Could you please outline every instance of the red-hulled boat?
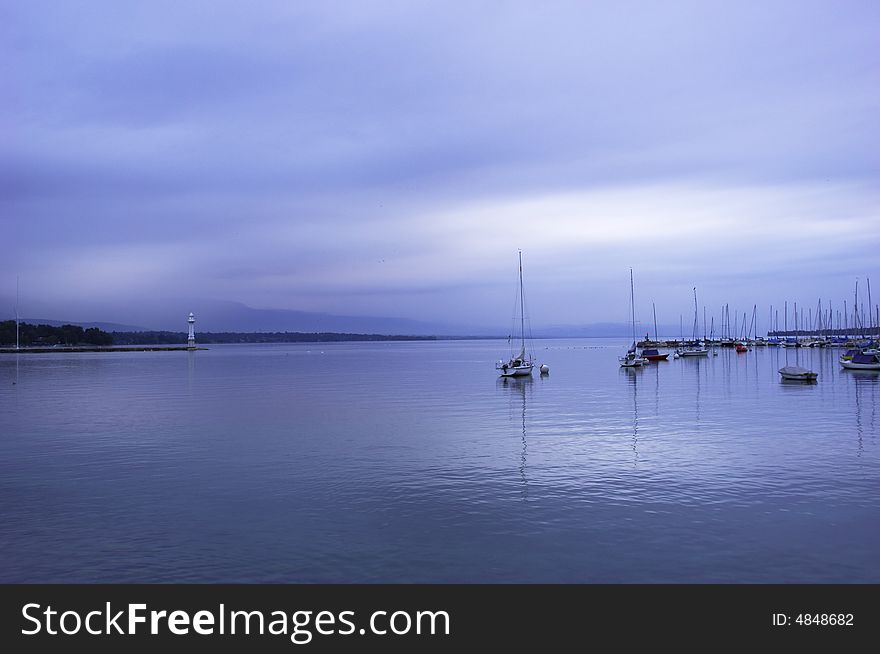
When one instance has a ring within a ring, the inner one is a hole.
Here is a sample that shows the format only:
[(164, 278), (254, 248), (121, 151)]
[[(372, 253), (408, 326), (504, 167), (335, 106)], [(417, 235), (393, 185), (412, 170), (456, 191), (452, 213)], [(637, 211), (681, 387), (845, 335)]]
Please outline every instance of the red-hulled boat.
[(736, 352), (741, 353), (747, 352), (748, 350), (747, 346), (741, 343), (737, 343), (735, 347)]

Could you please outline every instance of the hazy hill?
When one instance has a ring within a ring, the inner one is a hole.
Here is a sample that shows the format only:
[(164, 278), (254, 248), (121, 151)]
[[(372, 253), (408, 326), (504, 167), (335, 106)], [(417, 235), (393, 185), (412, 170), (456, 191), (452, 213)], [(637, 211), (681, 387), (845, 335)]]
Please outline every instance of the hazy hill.
[[(165, 331), (181, 332), (187, 329), (186, 319), (189, 312), (194, 312), (196, 319), (196, 332), (281, 332), (385, 334), (428, 336), (491, 336), (506, 337), (510, 331), (510, 325), (500, 325), (496, 328), (471, 325), (466, 323), (441, 323), (404, 318), (376, 316), (351, 316), (281, 309), (258, 309), (236, 302), (214, 300), (177, 298), (155, 302), (108, 306), (96, 305), (66, 311), (65, 315), (75, 319), (21, 318), (28, 323), (56, 325), (69, 324), (98, 328), (108, 332)], [(580, 325), (534, 324), (532, 334), (536, 337), (626, 337), (631, 335), (631, 327), (624, 323), (600, 322)], [(660, 336), (678, 336), (679, 326), (660, 325)], [(641, 324), (636, 327), (639, 338), (654, 330)]]

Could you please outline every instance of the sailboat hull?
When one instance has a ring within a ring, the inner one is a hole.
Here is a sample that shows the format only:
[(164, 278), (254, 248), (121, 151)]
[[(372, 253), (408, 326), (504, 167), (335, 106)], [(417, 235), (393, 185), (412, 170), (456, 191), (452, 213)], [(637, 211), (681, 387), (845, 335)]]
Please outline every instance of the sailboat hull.
[(500, 376), (505, 377), (512, 377), (527, 376), (532, 374), (533, 366), (534, 365), (528, 364), (529, 365), (501, 367), (498, 368)]
[(841, 360), (840, 362), (843, 368), (853, 370), (867, 370), (880, 371), (880, 362), (876, 363), (858, 363), (851, 361)]

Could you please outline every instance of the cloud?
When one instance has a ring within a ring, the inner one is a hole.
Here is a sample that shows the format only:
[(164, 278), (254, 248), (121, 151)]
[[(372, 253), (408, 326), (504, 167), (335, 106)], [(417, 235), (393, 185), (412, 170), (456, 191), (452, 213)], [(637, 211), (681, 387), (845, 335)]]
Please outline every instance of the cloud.
[(618, 283), (630, 265), (638, 270), (640, 293), (686, 309), (691, 286), (705, 284), (707, 301), (765, 302), (803, 292), (843, 295), (856, 274), (871, 274), (878, 240), (878, 127), (880, 55), (875, 42), (879, 11), (872, 3), (781, 2), (761, 7), (697, 1), (658, 6), (634, 3), (475, 4), (465, 10), (442, 3), (265, 3), (247, 10), (232, 2), (127, 4), (95, 1), (70, 5), (27, 3), (3, 9), (0, 126), (0, 278), (24, 274), (45, 299), (174, 294), (182, 282), (197, 293), (264, 306), (436, 318), (462, 311), (487, 324), (506, 309), (512, 262), (517, 247), (526, 249), (533, 310), (549, 322), (620, 318)]

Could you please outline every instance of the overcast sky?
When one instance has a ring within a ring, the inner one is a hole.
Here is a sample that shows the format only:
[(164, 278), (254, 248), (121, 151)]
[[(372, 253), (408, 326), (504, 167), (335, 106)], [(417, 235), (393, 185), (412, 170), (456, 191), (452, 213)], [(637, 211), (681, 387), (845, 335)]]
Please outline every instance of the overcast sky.
[(512, 315), (518, 247), (523, 249), (527, 301), (534, 326), (628, 319), (629, 267), (635, 268), (637, 313), (647, 321), (654, 300), (662, 323), (692, 315), (693, 286), (713, 314), (726, 301), (741, 311), (789, 302), (850, 301), (856, 278), (875, 277), (875, 304), (880, 292), (880, 5), (872, 1), (648, 2), (191, 2), (54, 2), (1, 0), (0, 16), (0, 297), (13, 298), (19, 273), (24, 314), (30, 301), (61, 318), (122, 321), (123, 315), (85, 315), (76, 308), (187, 296), (234, 300), (255, 306), (506, 326)]

